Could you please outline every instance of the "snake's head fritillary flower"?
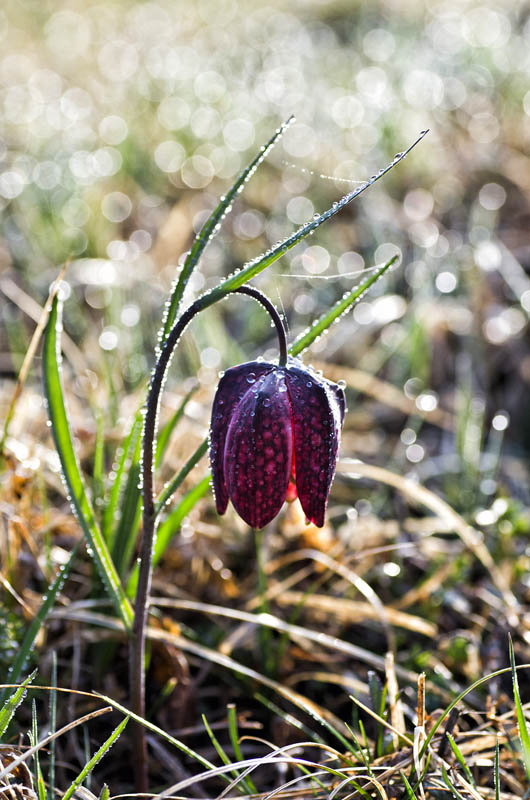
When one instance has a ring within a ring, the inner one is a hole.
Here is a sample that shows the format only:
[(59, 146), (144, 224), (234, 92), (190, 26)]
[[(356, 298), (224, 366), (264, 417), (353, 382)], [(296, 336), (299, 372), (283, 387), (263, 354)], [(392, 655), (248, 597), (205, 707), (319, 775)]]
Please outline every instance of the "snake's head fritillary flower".
[(285, 367), (263, 362), (250, 362), (227, 370), (221, 379), (214, 400), (210, 433), (210, 456), (217, 510), (219, 514), (225, 513), (229, 499), (243, 520), (253, 528), (262, 528), (278, 514), (285, 500), (298, 496), (307, 519), (319, 527), (323, 525), (330, 487), (334, 476), (345, 409), (345, 396), (342, 388), (307, 369), (298, 361), (290, 359)]

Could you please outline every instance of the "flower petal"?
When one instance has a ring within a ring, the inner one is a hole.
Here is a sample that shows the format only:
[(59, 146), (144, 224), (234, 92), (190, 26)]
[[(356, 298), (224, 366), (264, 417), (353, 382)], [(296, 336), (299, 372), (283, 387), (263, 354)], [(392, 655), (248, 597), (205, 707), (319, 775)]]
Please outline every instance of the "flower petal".
[(346, 399), (344, 389), (336, 383), (323, 378), (320, 378), (321, 382), (332, 392), (337, 402), (339, 408), (340, 416), (340, 423), (341, 429), (344, 422), (345, 413), (346, 409)]
[(339, 395), (329, 387), (327, 382), (300, 368), (289, 366), (286, 371), (286, 381), (290, 397), (296, 467), (296, 482), (299, 499), (307, 519), (320, 527), (324, 524), (324, 517), (330, 488), (335, 472), (342, 420), (342, 405), (339, 401)]
[(250, 387), (260, 378), (275, 368), (274, 365), (264, 362), (247, 362), (247, 363), (228, 369), (220, 380), (214, 400), (210, 430), (210, 458), (215, 499), (218, 513), (223, 514), (226, 510), (229, 498), (224, 475), (224, 456), (226, 435), (233, 410)]
[(224, 469), (227, 491), (237, 512), (253, 528), (262, 528), (278, 514), (285, 499), (290, 478), (293, 450), (293, 443), (290, 405), (283, 371), (276, 369), (263, 376), (246, 393), (234, 409), (226, 436), (224, 460)]

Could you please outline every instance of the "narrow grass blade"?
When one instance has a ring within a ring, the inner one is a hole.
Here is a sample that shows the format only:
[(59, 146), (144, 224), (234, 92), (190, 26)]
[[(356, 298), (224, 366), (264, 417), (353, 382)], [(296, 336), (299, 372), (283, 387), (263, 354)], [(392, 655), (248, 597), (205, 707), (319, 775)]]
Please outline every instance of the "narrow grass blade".
[(268, 710), (283, 720), (286, 724), (303, 732), (308, 739), (320, 744), (324, 744), (324, 739), (315, 731), (288, 712), (283, 709), (268, 698), (258, 692), (254, 694), (254, 698), (264, 705)]
[[(198, 447), (179, 472), (165, 487), (157, 499), (155, 509), (157, 516), (174, 493), (179, 487), (190, 472), (207, 452), (208, 448), (208, 443), (205, 439)], [(160, 533), (157, 533), (157, 540), (160, 536)]]
[(191, 249), (186, 258), (168, 305), (167, 312), (161, 337), (161, 344), (165, 341), (176, 319), (178, 311), (186, 286), (199, 259), (205, 249), (216, 233), (220, 224), (225, 216), (231, 209), (232, 203), (237, 194), (241, 192), (244, 186), (294, 119), (292, 115), (288, 120), (279, 127), (266, 145), (262, 146), (258, 154), (241, 173), (214, 210), (195, 239)]
[(110, 792), (108, 787), (107, 784), (104, 784), (99, 795), (98, 800), (109, 800), (110, 798)]
[(97, 420), (96, 437), (93, 462), (92, 491), (94, 508), (99, 507), (103, 497), (104, 489), (104, 457), (105, 453), (104, 442), (103, 419), (101, 413), (97, 413)]
[(176, 426), (183, 415), (189, 401), (199, 387), (195, 386), (188, 392), (171, 418), (159, 432), (156, 445), (155, 458), (155, 469), (159, 466), (167, 448), (171, 436)]
[[(383, 717), (384, 713), (385, 701), (386, 694), (379, 678), (375, 672), (369, 670), (368, 675), (369, 688), (373, 710), (378, 717)], [(374, 740), (374, 758), (380, 757), (383, 753), (383, 739), (384, 729), (382, 725), (377, 722)]]
[[(227, 707), (229, 735), (236, 760), (243, 761), (243, 756), (240, 745), (237, 722), (236, 708), (234, 704), (229, 704)], [(247, 777), (243, 783), (246, 791), (250, 794), (258, 794), (258, 791), (250, 777)]]
[(518, 681), (515, 663), (514, 653), (512, 640), (510, 635), (509, 640), (509, 649), (513, 688), (516, 710), (519, 735), (521, 743), (524, 766), (529, 781), (530, 783), (530, 737), (520, 697)]
[[(34, 764), (34, 781), (37, 791), (38, 800), (46, 800), (46, 792), (40, 764), (39, 753), (37, 749), (33, 757)], [(32, 730), (29, 736), (31, 745), (35, 747), (38, 743), (38, 731), (36, 705), (34, 697), (32, 700)]]
[(408, 800), (417, 800), (417, 797), (405, 773), (401, 772), (401, 776), (404, 784), (407, 795)]
[(360, 730), (364, 737), (365, 745), (364, 749), (351, 727), (346, 723), (348, 729), (352, 740), (353, 745), (352, 750), (364, 765), (370, 777), (374, 777), (370, 762), (369, 753), (369, 749), (363, 724), (359, 718), (358, 722)]
[(475, 781), (471, 772), (466, 762), (464, 757), (459, 748), (452, 735), (447, 731), (447, 738), (450, 744), (451, 749), (454, 755), (461, 767), (466, 776), (467, 779), (471, 785), (475, 786)]
[(87, 497), (75, 454), (67, 418), (60, 374), (60, 350), (58, 346), (59, 306), (57, 297), (54, 297), (44, 337), (43, 356), (44, 389), (47, 401), (52, 433), (61, 464), (63, 476), (75, 514), (86, 538), (90, 553), (119, 616), (127, 629), (131, 628), (133, 613), (117, 573)]
[(153, 558), (153, 566), (158, 563), (165, 551), (171, 539), (179, 529), (183, 519), (187, 516), (197, 503), (207, 492), (210, 486), (211, 477), (209, 473), (191, 490), (187, 493), (174, 510), (160, 526), (157, 533), (157, 538), (155, 544)]
[[(184, 517), (188, 515), (198, 501), (208, 492), (210, 484), (211, 476), (208, 474), (191, 490), (184, 497), (175, 509), (159, 527), (155, 544), (153, 559), (153, 566), (155, 566), (161, 558), (174, 534), (178, 531)], [(130, 598), (135, 596), (138, 579), (138, 566), (135, 565), (127, 584), (127, 592)]]
[[(28, 628), (25, 635), (16, 657), (8, 673), (8, 682), (12, 683), (16, 683), (28, 659), (40, 630), (49, 612), (52, 608), (55, 602), (56, 598), (66, 579), (77, 553), (78, 545), (76, 545), (73, 550), (68, 561), (60, 569), (57, 576), (46, 592), (42, 603), (37, 613)], [(0, 697), (2, 703), (6, 693), (5, 689)]]
[[(52, 689), (49, 700), (49, 715), (50, 719), (49, 726), (50, 734), (54, 734), (56, 730), (57, 708), (57, 656), (55, 651), (52, 652), (52, 668), (51, 683)], [(54, 800), (55, 792), (55, 738), (50, 742), (49, 753), (48, 780), (48, 796), (49, 800)]]
[(112, 537), (113, 541), (111, 552), (112, 559), (122, 580), (128, 571), (131, 557), (135, 547), (140, 523), (141, 513), (140, 471), (141, 445), (141, 439), (138, 435), (128, 470), (120, 505), (119, 518)]
[(508, 667), (500, 669), (478, 679), (455, 697), (444, 710), (440, 717), (435, 721), (426, 737), (419, 754), (420, 759), (425, 753), (433, 738), (444, 721), (455, 706), (470, 693), (491, 679), (511, 671), (515, 671), (518, 669), (530, 669), (530, 663), (511, 668)]
[[(89, 731), (87, 725), (82, 728), (83, 743), (84, 757), (86, 765), (90, 759), (90, 736)], [(85, 788), (90, 791), (91, 787), (91, 775), (89, 772), (84, 780)]]
[(129, 721), (129, 717), (125, 717), (119, 724), (108, 738), (89, 761), (74, 780), (63, 796), (61, 800), (69, 800), (88, 775), (98, 763), (107, 753), (119, 737)]
[(113, 699), (107, 696), (95, 693), (100, 699), (136, 722), (142, 725), (148, 730), (160, 736), (166, 741), (173, 745), (177, 749), (184, 753), (189, 757), (195, 760), (208, 770), (215, 770), (215, 765), (179, 740), (172, 736), (164, 730), (147, 720), (137, 715)]
[(349, 292), (328, 311), (312, 324), (311, 327), (298, 338), (289, 349), (290, 355), (296, 356), (306, 349), (319, 337), (329, 329), (331, 325), (345, 313), (363, 296), (365, 292), (381, 278), (396, 262), (399, 256), (396, 254), (379, 269), (364, 281), (360, 286), (356, 287)]
[[(202, 720), (209, 738), (212, 743), (222, 762), (227, 766), (231, 765), (231, 760), (220, 743), (208, 722), (207, 717), (203, 714), (201, 714)], [(240, 778), (239, 770), (235, 769), (231, 771), (232, 777), (236, 779)], [(239, 783), (237, 785), (238, 790), (242, 793), (246, 793), (246, 788)]]
[(0, 740), (5, 732), (17, 708), (23, 700), (27, 690), (27, 687), (31, 684), (37, 673), (37, 669), (35, 669), (5, 702), (2, 702), (2, 707), (0, 710)]
[(441, 769), (442, 778), (445, 784), (451, 793), (455, 800), (467, 800), (456, 788), (451, 782), (446, 769), (442, 764)]
[(104, 511), (102, 523), (102, 532), (108, 547), (112, 549), (113, 542), (115, 537), (116, 519), (118, 512), (119, 503), (124, 481), (126, 477), (129, 466), (133, 466), (133, 455), (141, 433), (142, 425), (142, 416), (139, 410), (135, 417), (129, 433), (127, 437), (123, 443), (121, 455), (116, 465), (113, 469), (115, 475), (109, 495), (109, 499)]
[(48, 318), (50, 304), (59, 289), (60, 283), (67, 269), (69, 262), (67, 262), (58, 274), (57, 278), (52, 285), (47, 301), (42, 311), (36, 328), (31, 339), (29, 346), (26, 350), (24, 359), (18, 375), (14, 393), (6, 415), (0, 442), (0, 460), (3, 456), (5, 443), (8, 436), (10, 423), (15, 412), (18, 399), (20, 395)]

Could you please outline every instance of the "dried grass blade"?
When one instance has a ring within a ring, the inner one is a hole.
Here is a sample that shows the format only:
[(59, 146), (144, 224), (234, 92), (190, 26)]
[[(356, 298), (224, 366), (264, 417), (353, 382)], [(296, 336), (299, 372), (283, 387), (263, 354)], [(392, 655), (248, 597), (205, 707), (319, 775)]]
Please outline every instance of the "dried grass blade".
[(51, 302), (56, 295), (59, 289), (60, 283), (64, 276), (69, 263), (68, 261), (62, 268), (59, 273), (56, 280), (52, 284), (47, 301), (41, 312), (38, 322), (33, 334), (18, 375), (13, 396), (6, 415), (0, 445), (0, 459), (3, 457), (4, 449), (9, 430), (10, 423), (14, 414), (17, 402), (20, 395), (36, 351), (46, 325), (49, 314)]

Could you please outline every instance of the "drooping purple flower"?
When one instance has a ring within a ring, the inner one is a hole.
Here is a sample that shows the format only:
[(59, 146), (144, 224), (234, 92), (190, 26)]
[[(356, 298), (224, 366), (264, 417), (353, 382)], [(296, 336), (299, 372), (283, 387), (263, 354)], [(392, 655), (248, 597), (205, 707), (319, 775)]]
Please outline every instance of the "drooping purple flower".
[(277, 515), (294, 483), (307, 520), (322, 527), (330, 488), (334, 476), (345, 409), (345, 396), (342, 388), (303, 367), (300, 362), (290, 359), (285, 367), (263, 362), (250, 362), (227, 370), (221, 379), (214, 400), (210, 433), (210, 456), (217, 510), (219, 514), (225, 513), (229, 499), (241, 517), (253, 528), (262, 528)]

